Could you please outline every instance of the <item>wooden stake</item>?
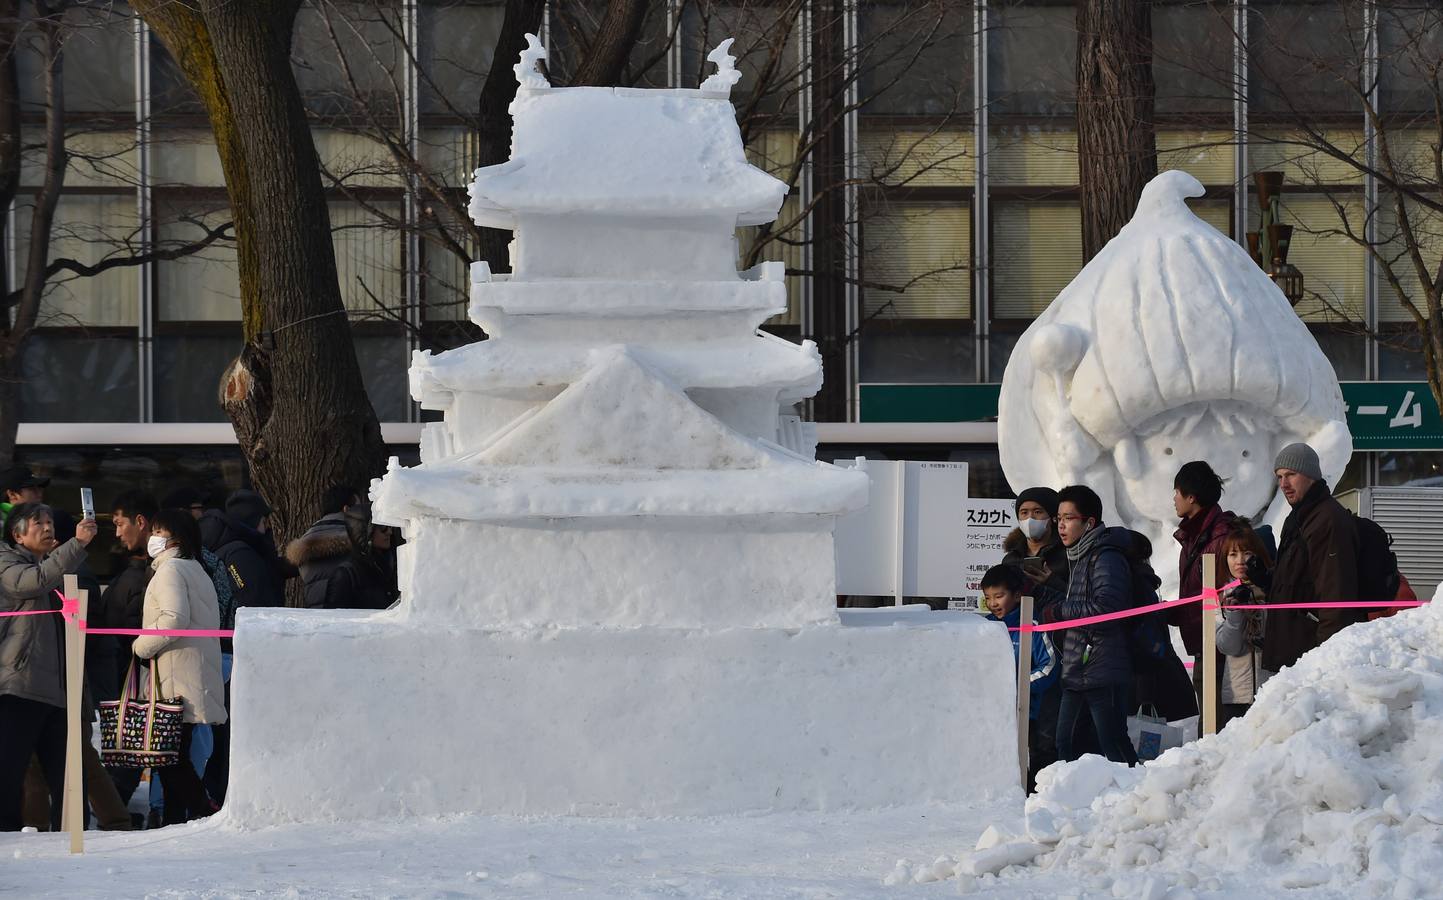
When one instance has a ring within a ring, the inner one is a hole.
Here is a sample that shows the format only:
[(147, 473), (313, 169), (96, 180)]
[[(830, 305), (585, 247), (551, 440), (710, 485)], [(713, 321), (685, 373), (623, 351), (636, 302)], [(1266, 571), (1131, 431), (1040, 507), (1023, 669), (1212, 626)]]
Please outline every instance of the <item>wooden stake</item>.
[[(1211, 607), (1221, 602), (1204, 599), (1202, 622), (1202, 696), (1203, 702), (1201, 735), (1212, 735), (1217, 733), (1218, 683), (1216, 668), (1216, 624), (1218, 611)], [(1204, 554), (1202, 558), (1203, 574), (1204, 592), (1216, 590), (1215, 554)]]
[[(1022, 783), (1025, 791), (1030, 761), (1029, 747), (1030, 707), (1030, 691), (1033, 633), (1028, 631), (1021, 631), (1018, 635), (1017, 709), (1018, 743)], [(1030, 595), (1021, 597), (1019, 625), (1025, 626), (1032, 624), (1033, 599)]]
[(64, 575), (64, 595), (78, 600), (76, 615), (65, 620), (67, 715), (67, 737), (62, 814), (62, 827), (70, 833), (70, 853), (75, 854), (83, 853), (83, 833), (85, 825), (82, 746), (82, 716), (84, 673), (84, 634), (79, 627), (79, 622), (86, 619), (88, 606), (88, 591), (79, 588), (77, 575)]

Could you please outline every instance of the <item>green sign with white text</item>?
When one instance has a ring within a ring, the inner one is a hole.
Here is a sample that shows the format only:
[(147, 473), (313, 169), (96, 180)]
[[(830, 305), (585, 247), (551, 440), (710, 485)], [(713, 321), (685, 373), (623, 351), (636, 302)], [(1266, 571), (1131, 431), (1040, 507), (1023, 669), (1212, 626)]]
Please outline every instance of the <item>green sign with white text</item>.
[[(1356, 450), (1370, 451), (1443, 450), (1443, 419), (1426, 382), (1341, 382), (1348, 422)], [(1000, 384), (880, 384), (866, 383), (859, 385), (860, 420), (864, 422), (944, 422), (989, 421), (996, 419)]]
[(1443, 419), (1426, 382), (1342, 382), (1342, 387), (1346, 406), (1349, 429), (1353, 437), (1355, 450), (1414, 450), (1443, 449)]

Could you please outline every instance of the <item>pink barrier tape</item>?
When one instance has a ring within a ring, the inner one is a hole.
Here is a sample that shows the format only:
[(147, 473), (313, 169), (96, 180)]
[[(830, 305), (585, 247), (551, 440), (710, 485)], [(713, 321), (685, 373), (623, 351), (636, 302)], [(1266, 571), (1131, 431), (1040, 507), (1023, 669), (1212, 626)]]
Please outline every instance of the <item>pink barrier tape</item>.
[(1236, 580), (1216, 590), (1206, 590), (1199, 595), (1156, 603), (1140, 607), (1134, 607), (1116, 612), (1038, 625), (1022, 625), (1007, 630), (1018, 632), (1047, 632), (1061, 630), (1112, 621), (1172, 608), (1180, 605), (1209, 600), (1216, 601), (1219, 597), (1219, 591), (1237, 586), (1241, 582)]
[(1259, 604), (1205, 606), (1204, 609), (1245, 610), (1288, 609), (1332, 609), (1355, 608), (1412, 608), (1427, 605), (1428, 601), (1389, 600), (1391, 601), (1340, 601), (1301, 603)]
[(45, 615), (60, 612), (60, 610), (28, 610), (24, 611), (20, 611), (0, 612), (0, 618), (39, 615)]
[(132, 636), (157, 636), (187, 638), (199, 638), (210, 637), (215, 638), (234, 637), (234, 630), (218, 629), (196, 629), (190, 630), (166, 629), (90, 628), (82, 619), (81, 630), (88, 634), (103, 635)]

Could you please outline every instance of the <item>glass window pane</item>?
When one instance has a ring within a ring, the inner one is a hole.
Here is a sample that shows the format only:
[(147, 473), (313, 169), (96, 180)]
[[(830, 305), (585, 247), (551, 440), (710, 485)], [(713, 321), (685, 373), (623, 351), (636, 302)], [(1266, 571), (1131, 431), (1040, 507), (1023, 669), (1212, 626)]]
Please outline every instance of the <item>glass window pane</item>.
[[(1394, 195), (1384, 190), (1381, 196), (1377, 219), (1376, 239), (1385, 246), (1379, 248), (1383, 263), (1379, 271), (1378, 302), (1379, 321), (1387, 323), (1415, 323), (1414, 318), (1399, 296), (1399, 288), (1423, 315), (1427, 316), (1426, 293), (1409, 249), (1416, 248), (1431, 278), (1443, 267), (1443, 216), (1410, 202), (1406, 205), (1407, 221), (1412, 238), (1410, 243), (1396, 210)], [(1386, 276), (1390, 271), (1399, 284), (1396, 288)]]
[(992, 115), (1051, 116), (1073, 116), (1075, 109), (1075, 79), (1076, 41), (1075, 10), (1072, 5), (1028, 5), (1012, 2), (993, 6), (988, 31), (989, 108)]
[[(93, 266), (107, 259), (128, 257), (138, 252), (139, 225), (134, 194), (63, 194), (58, 202), (51, 234), (48, 260), (69, 259)], [(64, 270), (52, 276), (42, 302), (39, 322), (40, 326), (134, 326), (139, 320), (139, 285), (137, 268), (120, 265), (89, 277)], [(34, 202), (33, 195), (16, 200), (16, 241), (17, 281), (24, 276)]]
[[(134, 69), (135, 65), (135, 43), (131, 13), (127, 4), (117, 3), (66, 4), (64, 15), (62, 78), (66, 109), (72, 112), (121, 114), (133, 118), (135, 105)], [(33, 26), (22, 28), (18, 38), (16, 59), (22, 106), (31, 111), (42, 111), (45, 106), (44, 69), (45, 65), (44, 36)], [(35, 11), (29, 10), (23, 15), (32, 16)]]
[(424, 317), (428, 322), (467, 322), (470, 295), (469, 262), (479, 256), (478, 244), (471, 239), (469, 231), (463, 227), (448, 213), (433, 207), (436, 212), (434, 229), (423, 233), (420, 250), (424, 261), (422, 276), (423, 307)]
[(418, 50), (420, 65), (419, 83), (421, 113), (473, 119), (477, 114), (480, 93), (493, 62), (493, 55), (504, 17), (504, 4), (496, 0), (432, 0), (421, 5), (419, 15), (420, 46)]
[(1214, 0), (1174, 0), (1154, 4), (1152, 11), (1154, 54), (1153, 72), (1156, 89), (1156, 110), (1160, 115), (1179, 114), (1190, 116), (1209, 113), (1221, 116), (1230, 115), (1236, 92), (1232, 76), (1234, 35), (1231, 4)]
[(860, 39), (857, 61), (864, 114), (958, 116), (968, 119), (972, 116), (972, 59), (973, 17), (970, 5), (926, 0), (888, 0), (860, 6)]
[(135, 422), (139, 417), (138, 346), (136, 332), (83, 334), (39, 331), (31, 334), (22, 351), (21, 420), (28, 422)]
[(211, 132), (207, 129), (158, 126), (151, 132), (151, 160), (154, 186), (191, 186), (224, 187), (224, 174), (218, 152)]
[(1031, 320), (1042, 312), (1082, 268), (1080, 204), (1076, 201), (994, 201), (992, 208), (992, 268), (993, 318)]
[(684, 9), (681, 42), (682, 87), (696, 87), (716, 69), (705, 57), (725, 38), (735, 39), (730, 51), (737, 60), (736, 67), (744, 74), (730, 93), (745, 127), (748, 111), (772, 114), (796, 110), (799, 87), (798, 27), (795, 4), (778, 5), (701, 2)]
[(1361, 114), (1362, 106), (1357, 87), (1365, 54), (1361, 16), (1362, 4), (1291, 2), (1262, 2), (1249, 4), (1249, 97), (1253, 113), (1288, 115), (1300, 113), (1351, 112)]
[(356, 353), (367, 393), (378, 418), (381, 422), (398, 422), (406, 420), (406, 408), (410, 401), (408, 383), (409, 348), (404, 333), (355, 332), (354, 339)]
[(305, 4), (297, 16), (291, 50), (293, 72), (309, 109), (320, 116), (353, 114), (364, 109), (388, 119), (400, 119), (400, 103), (406, 58), (401, 37), (404, 33), (402, 4), (392, 3), (380, 4), (331, 0), (323, 4)]
[(154, 418), (160, 422), (215, 422), (228, 420), (219, 402), (220, 380), (225, 370), (240, 351), (242, 343), (241, 333), (238, 327), (233, 333), (163, 333), (156, 336), (154, 343)]
[[(781, 261), (792, 271), (802, 268), (804, 242), (800, 203), (796, 197), (789, 197), (784, 203), (775, 222), (767, 226), (764, 235), (762, 226), (754, 226), (737, 229), (738, 245), (740, 249), (739, 269), (748, 269), (764, 261)], [(773, 326), (801, 324), (801, 285), (799, 276), (788, 276), (786, 280), (788, 300), (786, 312), (772, 317), (763, 324)]]
[(860, 329), (859, 381), (877, 383), (970, 383), (976, 381), (973, 327), (970, 321), (948, 320), (915, 320), (878, 318), (865, 322)]
[(1378, 4), (1380, 106), (1387, 112), (1404, 111), (1432, 114), (1437, 100), (1441, 99), (1437, 78), (1437, 62), (1443, 58), (1443, 7), (1435, 3), (1404, 2)]
[[(156, 314), (159, 321), (197, 322), (204, 321), (239, 321), (242, 317), (235, 244), (232, 240), (219, 240), (196, 254), (156, 263)], [(208, 229), (216, 228), (230, 220), (229, 205), (222, 199), (189, 199), (174, 197), (158, 197), (155, 206), (157, 213), (156, 239), (160, 247), (172, 247), (193, 243), (202, 239)]]
[(351, 201), (332, 201), (329, 207), (338, 274), (343, 301), (354, 318), (397, 321), (405, 318), (405, 282), (402, 258), (402, 234), (386, 222), (399, 220), (403, 206), (399, 201), (379, 200), (363, 204)]
[(897, 129), (882, 127), (863, 130), (859, 136), (864, 177), (869, 183), (899, 187), (972, 186), (975, 182), (975, 167), (974, 138), (971, 131), (928, 129)]
[(971, 319), (971, 268), (970, 205), (964, 202), (944, 203), (895, 203), (886, 203), (869, 212), (863, 223), (863, 317), (922, 319)]
[[(1288, 260), (1303, 273), (1306, 296), (1296, 307), (1297, 314), (1306, 321), (1322, 323), (1361, 322), (1364, 314), (1365, 250), (1343, 232), (1350, 226), (1361, 236), (1364, 219), (1362, 195), (1338, 192), (1332, 196), (1285, 192), (1281, 196), (1282, 223), (1295, 225)], [(1256, 231), (1259, 215), (1255, 199), (1249, 211), (1249, 228)]]

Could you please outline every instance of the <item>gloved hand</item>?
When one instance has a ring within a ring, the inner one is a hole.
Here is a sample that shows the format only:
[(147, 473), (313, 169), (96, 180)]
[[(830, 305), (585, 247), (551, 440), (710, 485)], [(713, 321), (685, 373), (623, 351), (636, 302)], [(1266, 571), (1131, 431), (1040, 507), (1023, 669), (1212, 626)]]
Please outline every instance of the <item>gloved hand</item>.
[(1247, 560), (1246, 570), (1249, 581), (1261, 588), (1265, 592), (1270, 592), (1272, 583), (1272, 573), (1267, 567), (1265, 561), (1259, 556), (1255, 555)]
[(1253, 593), (1251, 587), (1245, 584), (1240, 584), (1230, 589), (1223, 595), (1224, 605), (1243, 605), (1253, 603)]

